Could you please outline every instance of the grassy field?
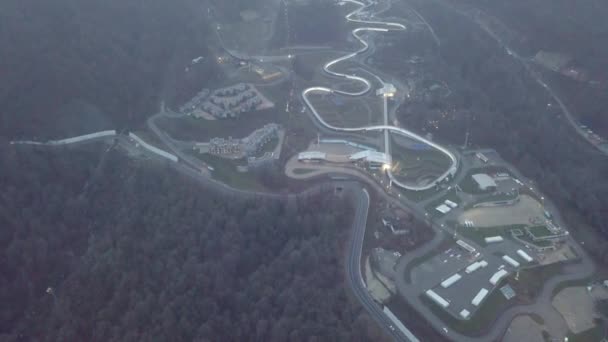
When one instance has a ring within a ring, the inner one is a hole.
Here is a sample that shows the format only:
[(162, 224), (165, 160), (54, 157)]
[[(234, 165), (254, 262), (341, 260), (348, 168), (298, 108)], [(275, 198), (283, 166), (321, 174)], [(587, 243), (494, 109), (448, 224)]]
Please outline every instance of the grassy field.
[(547, 247), (552, 245), (552, 243), (551, 242), (546, 240), (534, 241), (529, 235), (525, 234), (517, 237), (520, 239), (531, 245), (534, 245), (540, 247)]
[(304, 149), (316, 134), (316, 129), (307, 114), (299, 112), (299, 106), (291, 106), (289, 112), (285, 111), (287, 100), (289, 96), (290, 88), (283, 85), (268, 87), (259, 87), (260, 91), (276, 106), (265, 110), (243, 113), (239, 119), (211, 120), (198, 119), (193, 117), (173, 118), (160, 118), (157, 122), (160, 128), (164, 130), (175, 139), (205, 142), (214, 137), (225, 137), (242, 138), (248, 135), (253, 131), (260, 128), (265, 124), (273, 122), (282, 125), (286, 130), (286, 135), (284, 151), (288, 154)]
[(518, 275), (511, 275), (507, 278), (517, 294), (522, 298), (529, 301), (533, 299), (541, 290), (547, 280), (561, 273), (563, 268), (563, 263), (555, 263), (550, 265), (527, 268), (520, 270)]
[(536, 237), (538, 238), (543, 237), (554, 235), (546, 226), (534, 226), (527, 229)]
[[(500, 236), (507, 238), (511, 236), (510, 231), (516, 229), (521, 229), (525, 228), (525, 225), (507, 225), (509, 226), (486, 227), (459, 227), (457, 233), (483, 246), (487, 245), (485, 241), (485, 237)], [(451, 222), (451, 224), (456, 224), (455, 222)]]
[(212, 138), (217, 137), (225, 137), (242, 138), (250, 134), (253, 130), (258, 129), (270, 122), (277, 122), (278, 116), (275, 108), (267, 110), (245, 113), (238, 119), (210, 120), (198, 119), (190, 116), (182, 118), (160, 118), (158, 121), (159, 127), (167, 132), (172, 138), (182, 140), (207, 141)]
[(393, 172), (396, 178), (400, 181), (409, 184), (421, 184), (433, 180), (448, 170), (450, 163), (449, 158), (439, 151), (419, 144), (420, 149), (413, 149), (406, 146), (403, 142), (401, 137), (397, 137), (391, 133), (391, 152), (394, 168)]
[(318, 95), (311, 97), (311, 101), (317, 110), (329, 124), (341, 127), (357, 127), (366, 126), (372, 124), (380, 124), (382, 119), (382, 113), (380, 103), (377, 99), (370, 101), (370, 99), (358, 98), (349, 98), (344, 96), (334, 95), (330, 95), (320, 96)]
[(236, 188), (255, 190), (265, 190), (265, 187), (257, 180), (255, 176), (248, 172), (244, 173), (237, 171), (237, 166), (243, 163), (222, 158), (208, 154), (203, 154), (195, 156), (214, 168), (212, 172), (213, 178)]
[(415, 202), (420, 202), (425, 200), (436, 194), (439, 190), (437, 190), (433, 188), (430, 189), (421, 191), (399, 190), (399, 192), (405, 196), (408, 199)]

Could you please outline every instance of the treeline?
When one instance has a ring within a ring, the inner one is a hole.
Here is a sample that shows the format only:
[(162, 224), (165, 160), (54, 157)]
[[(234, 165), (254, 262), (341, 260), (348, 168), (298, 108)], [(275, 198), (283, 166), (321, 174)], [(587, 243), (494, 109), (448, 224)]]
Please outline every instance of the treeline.
[(186, 97), (215, 79), (217, 71), (209, 58), (184, 72), (193, 57), (210, 55), (209, 44), (215, 43), (208, 27), (206, 1), (186, 0), (169, 1), (161, 0), (103, 0), (83, 1), (78, 0), (32, 1), (7, 0), (2, 3), (2, 28), (0, 32), (0, 67), (3, 81), (0, 87), (0, 134), (12, 137), (35, 137), (44, 138), (83, 132), (67, 132), (55, 124), (62, 116), (71, 115), (64, 120), (78, 122), (85, 129), (101, 129), (87, 126), (88, 122), (94, 119), (112, 127), (136, 126), (159, 108), (161, 100), (172, 101), (180, 96)]
[(187, 181), (167, 167), (157, 167), (151, 162), (128, 160), (119, 153), (111, 152), (100, 177), (92, 181), (103, 145), (93, 150), (40, 151), (6, 148), (0, 151), (0, 165), (11, 165), (0, 174), (0, 283), (0, 341), (282, 341), (291, 340), (378, 341), (384, 338), (376, 324), (348, 294), (343, 261), (353, 212), (347, 200), (339, 200), (326, 192), (291, 201), (244, 200), (211, 193)]
[(608, 15), (608, 2), (600, 0), (592, 0), (581, 2), (574, 2), (567, 0), (547, 1), (543, 0), (498, 2), (485, 0), (487, 1), (468, 1), (474, 6), (497, 18), (515, 31), (520, 38), (518, 44), (528, 51), (524, 55), (532, 55), (541, 50), (563, 53), (573, 58), (571, 65), (582, 68), (592, 82), (579, 82), (550, 71), (545, 77), (559, 92), (582, 121), (604, 136), (608, 136), (608, 119), (605, 109), (608, 104), (608, 70), (605, 65), (608, 58), (608, 45), (604, 43), (608, 38), (608, 23), (605, 19)]
[(299, 45), (316, 44), (325, 45), (330, 43), (341, 42), (347, 38), (344, 30), (346, 22), (340, 8), (334, 2), (322, 0), (312, 0), (304, 2), (291, 2), (288, 7), (290, 37), (289, 42), (293, 45)]
[[(567, 212), (574, 211), (581, 214), (584, 221), (608, 238), (608, 222), (606, 218), (608, 203), (608, 159), (574, 133), (556, 106), (546, 106), (552, 101), (545, 91), (530, 76), (521, 64), (506, 54), (493, 40), (464, 18), (440, 7), (420, 2), (420, 6), (442, 38), (440, 77), (447, 80), (452, 90), (452, 97), (438, 104), (438, 110), (424, 112), (425, 116), (404, 108), (402, 112), (409, 115), (403, 121), (436, 134), (438, 138), (461, 146), (468, 127), (469, 142), (474, 146), (495, 148), (507, 160), (513, 163), (528, 177), (539, 183), (541, 189), (557, 202), (559, 206)], [(605, 244), (599, 244), (593, 252), (608, 261)], [(435, 130), (430, 123), (436, 119), (443, 123)], [(576, 229), (577, 225), (573, 222), (569, 229)]]

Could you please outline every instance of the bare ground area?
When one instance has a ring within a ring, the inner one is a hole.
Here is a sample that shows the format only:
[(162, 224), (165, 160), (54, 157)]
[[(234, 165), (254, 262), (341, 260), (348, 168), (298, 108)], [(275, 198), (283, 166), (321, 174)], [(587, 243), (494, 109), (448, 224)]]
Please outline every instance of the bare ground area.
[(367, 256), (365, 264), (365, 277), (367, 288), (371, 295), (377, 302), (384, 303), (390, 299), (391, 295), (390, 291), (375, 277), (371, 268), (369, 257)]
[(519, 316), (514, 319), (506, 333), (505, 333), (503, 341), (506, 342), (543, 342), (545, 341), (542, 335), (542, 326), (535, 322), (531, 317), (526, 315), (527, 316)]
[(528, 195), (521, 195), (518, 202), (513, 205), (494, 207), (474, 208), (466, 211), (460, 216), (458, 220), (461, 225), (466, 221), (473, 221), (476, 227), (489, 227), (513, 225), (523, 224), (530, 225), (532, 220), (544, 217), (543, 209), (540, 203)]
[(575, 334), (577, 334), (592, 328), (595, 326), (594, 320), (597, 316), (594, 307), (594, 299), (604, 299), (608, 298), (608, 289), (596, 285), (590, 293), (586, 287), (580, 287), (568, 287), (559, 292), (554, 298), (552, 302), (553, 306), (558, 310), (568, 324), (568, 328)]
[(577, 257), (575, 253), (572, 250), (569, 245), (565, 244), (553, 251), (547, 251), (543, 253), (539, 261), (543, 265), (554, 264), (552, 263), (562, 262), (573, 259)]

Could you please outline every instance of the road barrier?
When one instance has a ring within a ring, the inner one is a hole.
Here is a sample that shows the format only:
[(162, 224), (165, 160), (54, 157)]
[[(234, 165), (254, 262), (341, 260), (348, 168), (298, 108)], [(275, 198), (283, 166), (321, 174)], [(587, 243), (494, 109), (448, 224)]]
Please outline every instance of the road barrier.
[(138, 143), (143, 147), (152, 152), (156, 154), (173, 162), (178, 162), (178, 157), (165, 151), (158, 148), (149, 144), (133, 133), (131, 131), (128, 136)]

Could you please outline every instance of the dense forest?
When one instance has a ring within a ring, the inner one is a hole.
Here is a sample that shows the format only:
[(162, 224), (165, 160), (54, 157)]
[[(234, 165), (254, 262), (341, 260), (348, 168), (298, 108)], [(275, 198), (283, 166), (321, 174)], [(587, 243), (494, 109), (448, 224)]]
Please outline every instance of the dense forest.
[(502, 2), (483, 0), (485, 1), (464, 1), (496, 18), (513, 32), (513, 44), (524, 56), (532, 56), (540, 50), (562, 53), (573, 58), (569, 65), (580, 69), (588, 76), (588, 81), (578, 81), (555, 72), (548, 72), (545, 77), (582, 121), (604, 136), (608, 138), (608, 116), (605, 111), (608, 106), (608, 69), (605, 64), (608, 59), (608, 23), (604, 18), (608, 17), (608, 2), (601, 0), (590, 0), (582, 2), (575, 2), (567, 0), (521, 0)]
[(290, 2), (281, 1), (279, 5), (279, 13), (286, 13), (283, 15), (279, 15), (276, 21), (272, 43), (274, 47), (279, 47), (305, 45), (326, 45), (330, 44), (335, 47), (338, 44), (344, 44), (345, 30), (346, 24), (344, 17), (343, 8), (336, 6), (334, 3), (322, 0), (310, 0), (312, 1)]
[(199, 63), (188, 73), (184, 73), (184, 68), (195, 56), (208, 56), (211, 42), (207, 23), (205, 1), (191, 0), (166, 1), (162, 0), (127, 0), (91, 1), (71, 0), (37, 1), (4, 0), (0, 12), (0, 41), (4, 48), (0, 49), (0, 68), (2, 79), (0, 86), (0, 134), (12, 137), (44, 138), (71, 135), (111, 127), (135, 126), (157, 110), (161, 100), (171, 101), (182, 92), (189, 93), (213, 81), (217, 73), (213, 63)]
[(328, 340), (345, 341), (382, 340), (383, 336), (354, 298), (349, 298), (343, 262), (353, 212), (347, 199), (336, 200), (332, 192), (312, 194), (293, 201), (242, 200), (208, 192), (190, 183), (170, 169), (150, 162), (128, 160), (119, 153), (111, 151), (101, 177), (92, 182), (102, 145), (91, 150), (41, 151), (5, 148), (0, 153), (0, 165), (12, 165), (0, 174), (0, 302), (0, 341), (245, 341)]
[[(408, 110), (408, 106), (422, 106), (414, 102), (401, 109), (402, 120), (421, 129), (434, 132), (439, 139), (459, 145), (463, 144), (466, 130), (470, 133), (469, 142), (473, 147), (494, 147), (506, 159), (512, 162), (527, 176), (537, 182), (540, 186), (566, 213), (575, 212), (585, 222), (608, 238), (608, 222), (606, 218), (608, 206), (608, 159), (579, 137), (561, 116), (559, 108), (546, 106), (551, 100), (545, 91), (531, 77), (521, 64), (510, 56), (493, 40), (467, 19), (441, 7), (425, 2), (418, 2), (421, 9), (435, 27), (436, 31), (442, 38), (438, 70), (440, 79), (446, 79), (452, 90), (451, 98), (431, 104), (435, 110), (419, 111)], [(587, 246), (598, 256), (608, 261), (608, 250), (603, 242), (595, 246)], [(428, 123), (437, 119), (442, 123), (437, 130)], [(576, 230), (580, 226), (573, 220), (570, 229)]]
[(605, 62), (608, 58), (608, 47), (605, 43), (608, 36), (608, 23), (604, 19), (608, 14), (608, 2), (601, 0), (588, 0), (581, 2), (566, 0), (512, 0), (507, 2), (487, 0), (465, 0), (461, 3), (469, 4), (494, 16), (520, 35), (522, 48), (528, 45), (528, 50), (532, 54), (539, 50), (566, 52), (596, 73), (603, 73), (602, 77), (608, 77), (608, 71), (605, 66)]

